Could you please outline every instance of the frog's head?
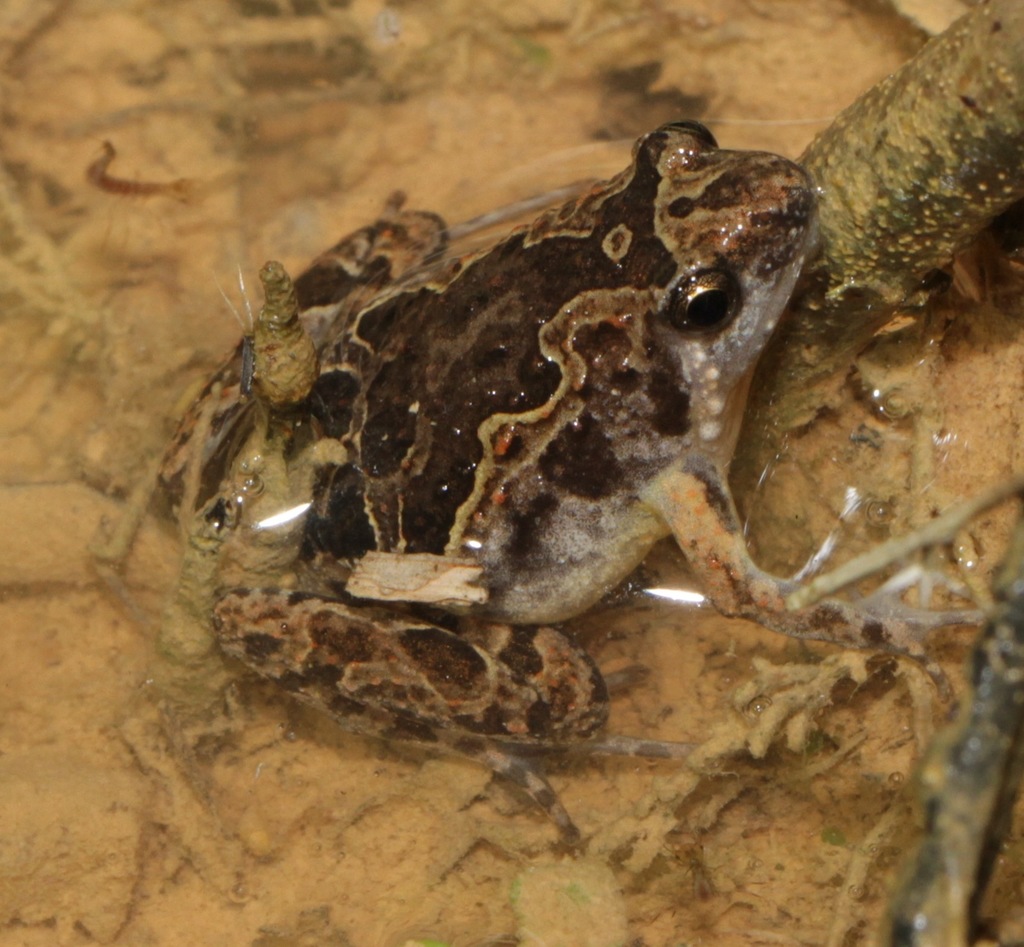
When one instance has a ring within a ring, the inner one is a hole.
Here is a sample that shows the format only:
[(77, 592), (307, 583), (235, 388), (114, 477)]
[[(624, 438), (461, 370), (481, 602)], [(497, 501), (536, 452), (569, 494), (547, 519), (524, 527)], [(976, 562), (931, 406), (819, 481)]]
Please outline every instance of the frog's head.
[(697, 445), (724, 466), (732, 454), (752, 369), (784, 310), (804, 262), (815, 248), (817, 233), (813, 187), (806, 173), (790, 160), (772, 154), (721, 150), (708, 130), (693, 121), (665, 125), (638, 141), (634, 162), (655, 168), (659, 180), (654, 222), (655, 233), (674, 261), (674, 268), (650, 315), (650, 331), (689, 396), (691, 429)]

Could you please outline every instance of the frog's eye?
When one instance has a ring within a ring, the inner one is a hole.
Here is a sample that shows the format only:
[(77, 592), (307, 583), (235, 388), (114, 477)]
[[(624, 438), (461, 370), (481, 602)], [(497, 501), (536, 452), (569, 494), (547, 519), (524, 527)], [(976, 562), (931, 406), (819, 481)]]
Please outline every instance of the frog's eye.
[(705, 271), (682, 280), (670, 289), (662, 308), (668, 322), (680, 332), (705, 332), (720, 329), (729, 323), (739, 309), (740, 295), (739, 287), (731, 275), (722, 271)]

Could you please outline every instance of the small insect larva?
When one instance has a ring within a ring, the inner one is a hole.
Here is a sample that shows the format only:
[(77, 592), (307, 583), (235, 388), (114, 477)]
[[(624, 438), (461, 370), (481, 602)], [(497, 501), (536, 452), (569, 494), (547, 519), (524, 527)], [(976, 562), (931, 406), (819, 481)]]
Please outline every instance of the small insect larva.
[(127, 196), (147, 196), (165, 194), (176, 197), (180, 200), (185, 200), (193, 187), (193, 182), (188, 179), (179, 179), (167, 182), (158, 182), (139, 180), (132, 180), (111, 175), (108, 170), (117, 153), (111, 142), (105, 140), (102, 144), (103, 153), (86, 168), (86, 179), (98, 188), (109, 193)]

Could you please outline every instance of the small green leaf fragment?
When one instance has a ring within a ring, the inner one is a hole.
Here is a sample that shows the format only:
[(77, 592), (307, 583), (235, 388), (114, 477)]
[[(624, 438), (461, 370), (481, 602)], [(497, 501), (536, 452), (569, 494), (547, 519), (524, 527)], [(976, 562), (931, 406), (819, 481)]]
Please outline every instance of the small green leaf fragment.
[(826, 844), (836, 846), (845, 846), (847, 842), (845, 835), (839, 828), (833, 827), (826, 827), (821, 834), (822, 841)]
[(515, 41), (526, 60), (532, 64), (542, 66), (548, 66), (553, 58), (549, 48), (528, 38), (517, 36)]

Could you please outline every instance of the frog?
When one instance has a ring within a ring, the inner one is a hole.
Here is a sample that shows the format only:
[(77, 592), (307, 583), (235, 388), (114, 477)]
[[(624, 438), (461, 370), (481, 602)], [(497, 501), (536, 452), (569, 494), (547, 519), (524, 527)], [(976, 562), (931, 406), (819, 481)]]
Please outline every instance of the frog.
[(563, 627), (620, 588), (658, 541), (673, 536), (709, 601), (724, 615), (746, 617), (782, 633), (925, 658), (922, 641), (928, 630), (962, 616), (879, 601), (826, 600), (793, 612), (785, 602), (798, 583), (761, 571), (748, 552), (727, 477), (754, 368), (817, 245), (815, 188), (802, 167), (778, 154), (722, 149), (706, 127), (692, 120), (664, 124), (636, 141), (628, 168), (470, 255), (450, 256), (445, 221), (393, 197), (379, 220), (339, 241), (293, 281), (281, 265), (269, 262), (260, 275), (266, 298), (253, 334), (209, 381), (181, 423), (165, 460), (161, 483), (197, 548), (214, 561), (206, 609), (221, 651), (356, 733), (422, 743), (478, 760), (528, 793), (571, 844), (581, 836), (544, 774), (542, 761), (553, 754), (586, 752), (686, 759), (692, 744), (603, 735), (608, 719), (608, 683), (587, 651)]

